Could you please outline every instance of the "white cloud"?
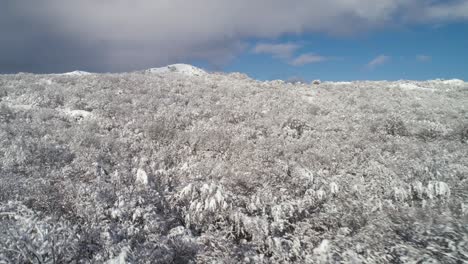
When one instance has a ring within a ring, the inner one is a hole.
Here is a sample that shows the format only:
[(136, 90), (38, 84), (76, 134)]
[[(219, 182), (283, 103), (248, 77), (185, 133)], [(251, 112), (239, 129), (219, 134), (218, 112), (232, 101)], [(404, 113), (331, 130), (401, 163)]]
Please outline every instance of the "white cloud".
[(305, 53), (307, 54), (303, 54), (297, 57), (291, 61), (289, 63), (294, 66), (301, 66), (312, 63), (316, 63), (321, 62), (327, 60), (327, 58), (322, 56), (311, 53)]
[(268, 43), (259, 43), (253, 47), (252, 52), (256, 54), (267, 54), (272, 55), (273, 58), (281, 59), (282, 60), (293, 66), (302, 66), (307, 64), (321, 62), (327, 60), (327, 58), (313, 53), (309, 53), (301, 54), (294, 58), (294, 53), (302, 46), (296, 43), (278, 43), (274, 44)]
[[(62, 59), (61, 63), (69, 63), (72, 59), (101, 68), (118, 67), (142, 68), (195, 59), (201, 59), (216, 63), (222, 63), (236, 56), (249, 39), (274, 39), (285, 34), (297, 35), (320, 32), (330, 34), (349, 34), (382, 28), (386, 26), (403, 25), (418, 23), (443, 23), (468, 19), (468, 0), (450, 0), (442, 1), (420, 0), (294, 0), (290, 1), (278, 0), (199, 0), (195, 1), (177, 0), (76, 0), (72, 1), (54, 0), (33, 1), (29, 0), (15, 0), (0, 11), (0, 33), (7, 43), (0, 43), (0, 58), (10, 58), (19, 64), (31, 64), (30, 60), (37, 60), (46, 64), (48, 60), (38, 56), (29, 56), (31, 51), (42, 45), (41, 53), (45, 58), (53, 56)], [(44, 40), (53, 35), (54, 47)], [(288, 56), (288, 51), (284, 53), (278, 52), (276, 56)], [(76, 53), (78, 48), (80, 53), (73, 57), (68, 53)], [(64, 53), (56, 55), (58, 51)]]
[(367, 68), (372, 69), (376, 67), (384, 64), (388, 62), (391, 58), (391, 57), (384, 55), (380, 55), (378, 56), (372, 60), (367, 64)]
[(424, 10), (422, 20), (436, 20), (443, 21), (464, 20), (468, 19), (468, 1), (464, 0), (459, 1), (447, 1), (443, 4), (438, 4), (429, 6)]
[(274, 58), (287, 59), (291, 57), (293, 57), (292, 56), (296, 50), (300, 48), (300, 45), (293, 43), (281, 43), (277, 44), (263, 43), (258, 43), (252, 50), (253, 53), (258, 54), (269, 54), (273, 56)]
[(432, 57), (427, 55), (418, 55), (417, 57), (416, 55), (416, 60), (420, 61), (421, 62), (430, 62), (432, 59)]

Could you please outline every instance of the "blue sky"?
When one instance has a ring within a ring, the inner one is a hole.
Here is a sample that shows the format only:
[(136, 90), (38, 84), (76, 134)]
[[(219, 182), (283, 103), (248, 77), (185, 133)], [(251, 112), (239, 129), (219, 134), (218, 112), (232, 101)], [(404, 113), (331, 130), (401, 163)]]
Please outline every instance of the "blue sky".
[(378, 80), (456, 78), (468, 80), (468, 33), (468, 0), (243, 0), (199, 0), (195, 1), (177, 0), (124, 0), (106, 1), (84, 0), (44, 0), (40, 1), (22, 0), (8, 0), (0, 2), (0, 73), (30, 72), (35, 73), (54, 73), (81, 70), (93, 72), (119, 72), (141, 70), (176, 63), (191, 63), (211, 70), (238, 71), (258, 79), (285, 79), (294, 78), (308, 80)]
[[(324, 34), (306, 34), (295, 36), (287, 36), (268, 41), (262, 40), (255, 40), (250, 42), (251, 47), (226, 66), (223, 70), (245, 72), (250, 76), (260, 80), (299, 78), (308, 81), (315, 79), (342, 81), (351, 80), (389, 80), (410, 79), (421, 80), (439, 78), (449, 79), (454, 78), (468, 80), (468, 23), (456, 23), (445, 25), (435, 25), (385, 30), (352, 36), (332, 36)], [(297, 44), (298, 48), (290, 59), (275, 58), (274, 54), (268, 53), (257, 54), (252, 51), (257, 43), (286, 44)], [(310, 53), (325, 57), (322, 61), (309, 63), (304, 65), (291, 65), (289, 60), (299, 55)], [(372, 67), (369, 63), (379, 57), (386, 58)]]

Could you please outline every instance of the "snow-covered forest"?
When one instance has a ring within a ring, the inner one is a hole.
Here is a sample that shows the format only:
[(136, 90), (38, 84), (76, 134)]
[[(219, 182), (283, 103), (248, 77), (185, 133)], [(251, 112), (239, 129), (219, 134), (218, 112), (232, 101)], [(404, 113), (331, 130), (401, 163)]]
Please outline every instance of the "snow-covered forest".
[(92, 74), (83, 72), (49, 75), (18, 74), (0, 76), (0, 263), (464, 263), (468, 262), (468, 83), (458, 80), (379, 82), (326, 82), (309, 84), (254, 80), (242, 74), (207, 73), (187, 65), (176, 65), (147, 71), (118, 74)]

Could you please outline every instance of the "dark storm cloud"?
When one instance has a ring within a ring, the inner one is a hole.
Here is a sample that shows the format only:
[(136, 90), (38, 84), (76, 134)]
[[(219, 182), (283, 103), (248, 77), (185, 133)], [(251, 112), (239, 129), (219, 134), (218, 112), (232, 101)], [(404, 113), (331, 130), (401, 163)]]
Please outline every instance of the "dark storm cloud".
[(405, 25), (410, 23), (445, 22), (468, 19), (468, 1), (398, 0), (329, 0), (325, 1), (295, 0), (288, 1), (278, 0), (229, 0), (202, 0), (196, 1), (174, 0), (78, 0), (73, 1), (53, 0), (36, 1), (32, 0), (4, 0), (0, 5), (0, 31), (2, 40), (0, 44), (0, 72), (28, 71), (37, 72), (57, 72), (78, 69), (93, 71), (123, 71), (151, 67), (193, 59), (204, 60), (216, 65), (225, 63), (244, 50), (246, 45), (243, 41), (249, 38), (274, 38), (284, 34), (298, 34), (314, 32), (323, 32), (331, 34), (351, 34), (359, 31), (382, 28), (388, 25)]

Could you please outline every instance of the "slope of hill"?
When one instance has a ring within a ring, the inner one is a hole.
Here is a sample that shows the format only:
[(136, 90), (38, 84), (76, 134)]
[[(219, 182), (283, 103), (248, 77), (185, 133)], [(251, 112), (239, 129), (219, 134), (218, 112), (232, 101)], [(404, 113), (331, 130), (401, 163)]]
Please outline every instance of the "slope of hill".
[(83, 71), (73, 71), (71, 72), (63, 73), (63, 75), (72, 76), (77, 76), (90, 75), (91, 73)]
[(325, 82), (319, 85), (293, 84), (278, 81), (260, 82), (241, 74), (209, 74), (188, 66), (178, 67), (173, 71), (170, 67), (139, 73), (75, 75), (0, 75), (0, 262), (83, 263), (253, 263), (460, 263), (468, 261), (468, 154), (468, 85), (461, 81), (393, 82)]
[(160, 74), (171, 73), (175, 73), (182, 74), (188, 76), (202, 76), (206, 74), (207, 73), (203, 70), (198, 68), (191, 65), (183, 64), (172, 64), (174, 65), (169, 65), (164, 67), (156, 68), (152, 68), (145, 71), (147, 73), (155, 73)]

